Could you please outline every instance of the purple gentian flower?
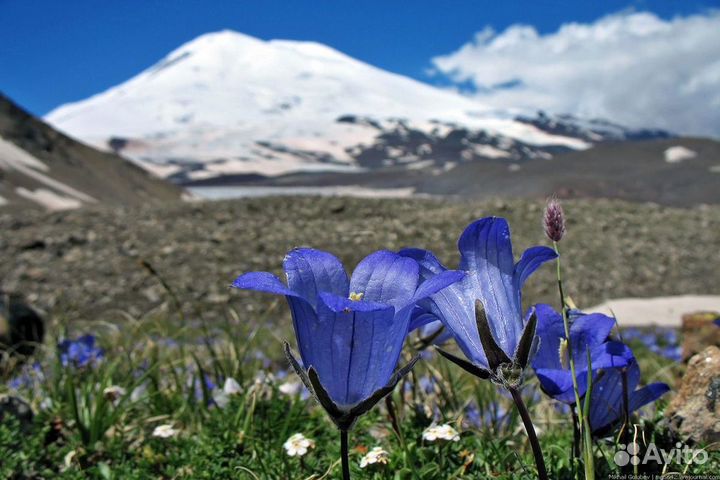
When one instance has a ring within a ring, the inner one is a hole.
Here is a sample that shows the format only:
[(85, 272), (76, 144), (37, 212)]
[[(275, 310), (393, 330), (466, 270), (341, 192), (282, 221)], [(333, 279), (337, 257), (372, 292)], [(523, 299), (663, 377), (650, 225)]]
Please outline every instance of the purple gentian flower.
[[(253, 272), (242, 275), (233, 283), (233, 287), (284, 295), (289, 303), (302, 364), (295, 361), (286, 343), (286, 353), (300, 377), (341, 429), (348, 429), (359, 415), (365, 412), (393, 389), (401, 376), (393, 373), (397, 365), (413, 311), (418, 302), (464, 277), (463, 272), (449, 271), (421, 283), (420, 268), (416, 261), (388, 251), (375, 252), (361, 261), (350, 278), (339, 260), (330, 253), (307, 248), (299, 248), (287, 253), (283, 266), (287, 279), (287, 286), (276, 276), (266, 272)], [(406, 374), (411, 365), (397, 373)]]
[(571, 310), (569, 318), (570, 326), (570, 341), (568, 346), (562, 315), (548, 305), (539, 304), (534, 307), (538, 320), (537, 333), (540, 340), (540, 344), (532, 365), (545, 393), (556, 400), (570, 404), (576, 403), (568, 352), (572, 352), (580, 398), (584, 395), (587, 387), (588, 365), (587, 354), (589, 350), (591, 358), (591, 365), (593, 372), (600, 369), (626, 367), (633, 358), (632, 351), (622, 343), (614, 341), (608, 341), (608, 337), (615, 324), (615, 319), (602, 314), (584, 314), (576, 310)]
[(57, 347), (60, 355), (61, 364), (65, 367), (71, 365), (77, 368), (82, 368), (95, 363), (104, 357), (104, 350), (96, 345), (96, 340), (95, 336), (87, 334), (75, 340), (66, 339), (59, 343)]
[[(524, 283), (535, 270), (544, 263), (557, 257), (556, 251), (547, 247), (537, 246), (526, 250), (517, 264), (514, 259), (509, 226), (505, 218), (489, 217), (471, 223), (460, 236), (458, 243), (460, 254), (460, 269), (468, 273), (464, 279), (433, 295), (420, 305), (427, 311), (414, 319), (414, 328), (433, 318), (440, 319), (448, 331), (452, 333), (458, 345), (470, 363), (440, 351), (448, 358), (481, 378), (491, 378), (501, 381), (499, 367), (517, 372), (517, 367), (524, 368), (529, 357), (534, 334), (534, 321), (524, 321), (522, 312), (521, 289)], [(447, 270), (430, 251), (416, 249), (404, 249), (399, 254), (418, 261), (422, 268), (421, 273), (423, 280), (428, 281)], [(511, 382), (517, 384), (520, 378), (513, 378)]]
[(597, 434), (602, 434), (608, 431), (613, 425), (624, 417), (625, 405), (623, 382), (624, 375), (627, 388), (628, 415), (642, 407), (656, 400), (671, 389), (664, 383), (654, 383), (636, 390), (640, 380), (640, 370), (637, 362), (633, 359), (628, 368), (603, 370), (593, 382), (591, 393), (589, 419), (592, 431)]

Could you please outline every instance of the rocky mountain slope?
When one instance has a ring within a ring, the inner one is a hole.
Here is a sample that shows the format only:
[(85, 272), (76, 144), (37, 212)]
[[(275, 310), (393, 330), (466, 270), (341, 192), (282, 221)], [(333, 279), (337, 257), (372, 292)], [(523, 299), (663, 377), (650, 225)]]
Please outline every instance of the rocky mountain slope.
[(22, 109), (0, 93), (0, 209), (16, 211), (22, 211), (28, 208), (55, 210), (71, 209), (86, 205), (102, 204), (119, 205), (138, 205), (168, 201), (179, 199), (183, 193), (181, 189), (165, 181), (155, 177), (136, 165), (114, 154), (99, 151), (64, 135)]
[(606, 122), (584, 121), (570, 117), (520, 116), (518, 112), (492, 110), (473, 99), (373, 67), (319, 43), (277, 40), (265, 41), (228, 30), (203, 35), (173, 51), (160, 62), (127, 81), (93, 97), (55, 109), (46, 116), (47, 121), (63, 131), (97, 147), (122, 153), (154, 172), (180, 183), (243, 175), (275, 176), (296, 172), (371, 172), (393, 169), (428, 172), (453, 168), (457, 164), (489, 159), (510, 163), (549, 158), (558, 153), (585, 150), (598, 143), (640, 138), (665, 138), (667, 132), (646, 130), (634, 131)]
[(350, 186), (391, 191), (406, 191), (421, 194), (477, 199), (500, 198), (520, 198), (541, 199), (554, 194), (564, 198), (611, 198), (676, 206), (691, 206), (701, 204), (720, 204), (720, 142), (708, 139), (690, 138), (673, 138), (658, 140), (640, 140), (603, 143), (591, 149), (555, 155), (551, 158), (522, 162), (508, 162), (502, 159), (486, 159), (482, 161), (460, 163), (448, 168), (426, 171), (391, 168), (359, 174), (341, 173), (290, 174), (275, 177), (237, 176), (193, 182), (195, 186), (230, 186), (242, 188), (309, 187)]

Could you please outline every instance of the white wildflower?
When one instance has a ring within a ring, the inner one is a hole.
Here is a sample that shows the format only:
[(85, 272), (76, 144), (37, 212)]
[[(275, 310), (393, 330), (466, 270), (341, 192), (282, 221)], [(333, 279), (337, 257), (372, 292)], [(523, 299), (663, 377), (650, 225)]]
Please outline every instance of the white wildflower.
[(160, 425), (155, 428), (152, 433), (152, 437), (165, 438), (169, 438), (175, 436), (180, 432), (176, 429), (170, 424), (163, 424), (165, 425)]
[(451, 441), (456, 442), (460, 440), (458, 432), (451, 426), (447, 424), (442, 425), (434, 425), (427, 428), (423, 433), (422, 438), (427, 441), (432, 442), (439, 440)]
[(301, 433), (297, 433), (288, 438), (288, 439), (283, 445), (283, 447), (286, 451), (287, 455), (292, 457), (295, 456), (303, 456), (311, 449), (315, 447), (315, 441), (308, 439)]
[(216, 389), (213, 393), (213, 399), (217, 405), (221, 408), (225, 408), (230, 402), (232, 396), (236, 395), (240, 395), (242, 393), (242, 389), (240, 385), (236, 380), (231, 377), (229, 377), (225, 380), (224, 385), (222, 390)]
[(288, 381), (281, 384), (278, 388), (281, 393), (288, 396), (295, 396), (299, 394), (301, 390), (302, 386), (302, 382), (292, 381)]
[(365, 468), (370, 465), (385, 465), (389, 463), (389, 453), (380, 447), (374, 447), (361, 459), (360, 464), (360, 468)]
[(137, 402), (146, 396), (148, 388), (147, 383), (142, 383), (133, 389), (130, 395), (130, 402)]
[(112, 403), (116, 405), (120, 398), (126, 394), (126, 390), (122, 387), (115, 385), (113, 385), (108, 387), (103, 390), (103, 396)]
[(239, 383), (232, 377), (229, 377), (225, 380), (223, 390), (226, 394), (231, 395), (237, 395), (242, 393), (242, 389)]

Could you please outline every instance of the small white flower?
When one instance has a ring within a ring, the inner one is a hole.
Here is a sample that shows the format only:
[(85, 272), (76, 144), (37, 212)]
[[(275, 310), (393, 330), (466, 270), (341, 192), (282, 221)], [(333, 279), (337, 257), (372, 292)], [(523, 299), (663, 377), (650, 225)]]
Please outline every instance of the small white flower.
[(221, 408), (225, 408), (230, 402), (231, 396), (235, 395), (239, 395), (242, 393), (242, 389), (238, 382), (234, 378), (228, 377), (225, 381), (222, 391), (217, 389), (213, 392), (213, 399), (217, 405)]
[(134, 403), (139, 401), (141, 399), (146, 396), (148, 388), (146, 383), (142, 383), (133, 389), (130, 395), (130, 401)]
[(287, 455), (292, 457), (295, 456), (303, 456), (311, 449), (315, 447), (315, 441), (308, 439), (301, 433), (297, 433), (288, 438), (288, 439), (283, 445), (283, 447), (286, 451)]
[(180, 430), (176, 430), (171, 424), (163, 424), (165, 425), (160, 425), (155, 428), (152, 433), (152, 437), (165, 438), (169, 438), (174, 436), (178, 434)]
[(460, 440), (458, 432), (451, 426), (447, 424), (442, 425), (434, 425), (427, 428), (423, 433), (422, 438), (427, 441), (432, 442), (439, 440), (451, 441), (456, 442)]
[(365, 468), (370, 465), (387, 465), (389, 462), (389, 453), (380, 447), (374, 447), (361, 459), (360, 464), (360, 468)]
[(294, 396), (300, 393), (302, 386), (301, 382), (293, 381), (288, 381), (281, 384), (278, 388), (281, 393), (288, 396)]
[(123, 396), (126, 394), (126, 390), (122, 387), (115, 385), (113, 385), (108, 387), (103, 390), (103, 396), (115, 405), (119, 400)]
[(40, 402), (39, 406), (40, 410), (47, 411), (52, 409), (54, 404), (53, 403), (52, 399), (50, 397), (46, 397)]
[(242, 389), (239, 383), (232, 377), (229, 377), (225, 380), (223, 390), (225, 394), (232, 395), (238, 395), (242, 393)]

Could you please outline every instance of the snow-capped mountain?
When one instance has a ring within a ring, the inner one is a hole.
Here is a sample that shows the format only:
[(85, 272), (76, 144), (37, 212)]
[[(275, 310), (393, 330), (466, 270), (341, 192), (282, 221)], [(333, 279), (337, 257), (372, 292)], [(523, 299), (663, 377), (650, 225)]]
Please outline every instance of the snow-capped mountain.
[[(559, 118), (550, 123), (517, 116), (517, 112), (498, 112), (464, 96), (375, 68), (319, 43), (277, 40), (265, 41), (229, 30), (203, 35), (173, 51), (163, 60), (122, 84), (80, 102), (64, 105), (47, 114), (46, 120), (59, 129), (94, 146), (119, 152), (158, 174), (183, 183), (225, 175), (258, 174), (271, 176), (300, 171), (362, 171), (393, 167), (445, 170), (458, 163), (482, 159), (499, 159), (517, 163), (530, 158), (546, 158), (559, 151), (588, 149), (596, 142), (616, 138), (604, 135), (575, 121), (569, 123)], [(571, 123), (572, 128), (557, 127)]]

